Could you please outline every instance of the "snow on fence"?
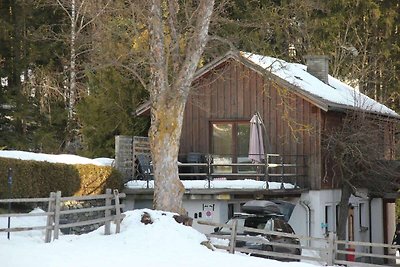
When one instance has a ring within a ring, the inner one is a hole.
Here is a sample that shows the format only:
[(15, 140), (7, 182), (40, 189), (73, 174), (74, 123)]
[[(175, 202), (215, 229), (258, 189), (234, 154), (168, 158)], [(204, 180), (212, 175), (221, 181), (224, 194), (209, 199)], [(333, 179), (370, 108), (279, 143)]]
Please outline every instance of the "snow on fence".
[[(52, 232), (54, 232), (53, 240), (58, 239), (60, 229), (101, 223), (105, 223), (105, 235), (110, 235), (111, 222), (115, 220), (116, 226), (116, 233), (120, 233), (120, 222), (126, 215), (121, 214), (121, 210), (125, 205), (120, 203), (120, 199), (126, 197), (125, 193), (120, 193), (116, 190), (106, 189), (106, 193), (99, 195), (78, 196), (62, 197), (61, 195), (61, 191), (56, 192), (51, 192), (49, 198), (31, 198), (9, 199), (0, 199), (0, 203), (30, 203), (41, 202), (48, 203), (48, 208), (47, 212), (41, 213), (20, 213), (0, 214), (0, 217), (18, 217), (41, 216), (47, 216), (47, 222), (45, 226), (23, 227), (0, 228), (0, 232), (14, 232), (36, 230), (41, 230), (45, 229), (45, 242), (47, 243), (51, 242)], [(93, 212), (97, 211), (104, 211), (104, 217), (100, 218), (74, 222), (64, 224), (60, 224), (60, 216), (74, 213)], [(62, 203), (69, 201), (88, 201), (90, 200), (104, 200), (104, 206), (99, 206), (79, 209), (67, 210), (61, 210)], [(115, 215), (112, 215), (112, 211), (114, 211)]]
[[(386, 248), (390, 250), (400, 249), (400, 245), (395, 245), (379, 243), (360, 242), (337, 240), (336, 234), (330, 232), (328, 237), (322, 238), (310, 237), (274, 231), (267, 231), (260, 229), (247, 227), (243, 227), (239, 230), (257, 235), (238, 235), (238, 231), (237, 220), (233, 220), (233, 224), (223, 224), (206, 221), (196, 221), (199, 224), (230, 229), (230, 235), (207, 234), (208, 238), (215, 248), (227, 250), (230, 253), (238, 252), (272, 258), (279, 260), (289, 260), (287, 259), (309, 262), (316, 262), (323, 265), (340, 265), (368, 267), (375, 266), (388, 266), (400, 260), (396, 255), (384, 255), (371, 252), (373, 248)], [(253, 244), (264, 244), (275, 247), (298, 248), (304, 252), (300, 255), (292, 254), (275, 251), (245, 248), (236, 246), (238, 241), (249, 242)], [(273, 236), (280, 238), (296, 238), (308, 245), (299, 245), (269, 241), (260, 235)], [(228, 245), (218, 242), (213, 244), (213, 238), (228, 240)], [(367, 250), (365, 248), (369, 249), (370, 253), (362, 252)], [(344, 251), (340, 246), (347, 247)]]

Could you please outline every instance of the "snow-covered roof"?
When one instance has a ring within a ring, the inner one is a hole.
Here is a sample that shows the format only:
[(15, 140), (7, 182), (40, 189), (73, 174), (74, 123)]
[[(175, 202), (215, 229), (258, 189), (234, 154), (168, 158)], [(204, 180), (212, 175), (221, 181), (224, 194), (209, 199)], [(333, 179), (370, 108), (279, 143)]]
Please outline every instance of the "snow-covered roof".
[(352, 87), (329, 75), (328, 80), (329, 84), (324, 83), (324, 82), (307, 72), (307, 66), (296, 63), (289, 63), (283, 60), (271, 57), (245, 52), (240, 52), (241, 57), (255, 64), (291, 84), (300, 90), (304, 94), (320, 100), (328, 106), (328, 109), (333, 108), (355, 109), (359, 109), (392, 117), (400, 118), (400, 116), (393, 110), (363, 94), (356, 90)]
[[(323, 110), (361, 109), (371, 113), (392, 117), (399, 119), (400, 115), (393, 110), (374, 100), (345, 83), (329, 75), (328, 80), (329, 84), (325, 83), (311, 74), (307, 72), (307, 66), (296, 63), (290, 63), (283, 60), (272, 57), (265, 56), (247, 52), (240, 52), (238, 57), (237, 53), (230, 52), (225, 55), (211, 62), (197, 71), (195, 76), (195, 80), (216, 66), (224, 62), (229, 58), (233, 58), (242, 62), (245, 61), (262, 69), (276, 76), (294, 86), (299, 93), (312, 100), (323, 103)], [(146, 114), (151, 108), (150, 101), (147, 101), (136, 110), (136, 115)]]

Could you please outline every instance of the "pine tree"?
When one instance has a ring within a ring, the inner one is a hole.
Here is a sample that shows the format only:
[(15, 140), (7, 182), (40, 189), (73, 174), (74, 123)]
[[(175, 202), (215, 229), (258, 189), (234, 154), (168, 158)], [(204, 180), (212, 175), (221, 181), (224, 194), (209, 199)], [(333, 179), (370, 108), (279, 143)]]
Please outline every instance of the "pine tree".
[(149, 124), (148, 118), (137, 117), (133, 114), (136, 108), (145, 95), (143, 87), (132, 79), (128, 74), (120, 72), (113, 68), (108, 68), (88, 74), (88, 86), (90, 90), (90, 94), (83, 99), (78, 105), (78, 115), (81, 126), (81, 131), (83, 138), (84, 150), (82, 154), (92, 157), (107, 156), (114, 156), (114, 135), (120, 135), (141, 136), (146, 135)]

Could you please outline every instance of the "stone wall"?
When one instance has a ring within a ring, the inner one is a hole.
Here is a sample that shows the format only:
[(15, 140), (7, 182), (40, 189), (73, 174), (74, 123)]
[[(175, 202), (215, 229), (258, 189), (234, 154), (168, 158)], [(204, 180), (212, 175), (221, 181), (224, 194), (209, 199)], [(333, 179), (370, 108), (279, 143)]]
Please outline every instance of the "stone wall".
[[(101, 218), (105, 217), (105, 211), (96, 211), (92, 212), (86, 212), (69, 214), (61, 215), (60, 218), (60, 224), (74, 223), (77, 222), (84, 221)], [(70, 210), (87, 208), (100, 206), (104, 206), (104, 200), (92, 200), (90, 201), (71, 201), (62, 203), (61, 210)], [(95, 230), (105, 223), (97, 223), (95, 224), (87, 225), (61, 229), (62, 234), (73, 234), (78, 235), (90, 232)]]

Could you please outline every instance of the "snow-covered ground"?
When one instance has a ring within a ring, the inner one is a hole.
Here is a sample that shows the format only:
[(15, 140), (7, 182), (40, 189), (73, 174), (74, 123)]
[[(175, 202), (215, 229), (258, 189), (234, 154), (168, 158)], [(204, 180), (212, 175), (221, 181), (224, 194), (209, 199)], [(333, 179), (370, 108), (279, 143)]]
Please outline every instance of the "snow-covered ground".
[[(212, 251), (199, 244), (207, 238), (195, 229), (176, 223), (170, 213), (148, 210), (137, 210), (127, 212), (121, 226), (121, 233), (105, 236), (103, 227), (91, 233), (78, 236), (74, 235), (61, 235), (59, 239), (50, 243), (44, 243), (44, 231), (32, 231), (11, 233), (11, 237), (9, 241), (5, 232), (0, 232), (0, 267), (84, 267), (94, 266), (98, 267), (121, 266), (155, 266), (175, 267), (186, 266), (197, 267), (230, 265), (230, 267), (257, 266), (290, 267), (305, 267), (316, 266), (306, 263), (289, 262), (288, 263), (236, 254), (232, 255), (222, 251)], [(0, 157), (15, 158), (25, 160), (33, 160), (72, 164), (85, 164), (108, 165), (112, 164), (112, 159), (103, 158), (95, 160), (73, 155), (54, 155), (17, 151), (0, 151)], [(242, 181), (214, 181), (214, 188), (249, 188), (263, 186), (262, 182), (248, 180)], [(47, 223), (45, 215), (38, 217), (11, 217), (11, 226), (43, 226)], [(140, 223), (140, 218), (144, 211), (150, 213), (154, 223), (147, 225)], [(204, 188), (204, 181), (189, 181), (184, 185), (190, 188)], [(7, 228), (7, 218), (0, 218), (0, 228)], [(33, 213), (44, 213), (39, 209), (34, 209)]]
[[(205, 236), (192, 228), (176, 223), (171, 214), (163, 212), (150, 210), (137, 210), (126, 212), (126, 216), (121, 225), (121, 233), (105, 236), (103, 227), (91, 233), (78, 236), (68, 235), (61, 235), (59, 239), (50, 243), (44, 243), (44, 231), (35, 231), (12, 233), (9, 241), (6, 233), (0, 233), (0, 267), (83, 267), (94, 266), (98, 267), (121, 266), (141, 266), (154, 267), (158, 266), (171, 267), (189, 266), (194, 267), (217, 266), (243, 267), (248, 266), (297, 267), (309, 267), (316, 266), (307, 263), (291, 262), (282, 262), (243, 255), (229, 254), (224, 251), (212, 251), (199, 243), (206, 240)], [(46, 217), (11, 218), (11, 226), (45, 225)], [(140, 222), (141, 216), (145, 211), (150, 214), (154, 223), (145, 225)], [(7, 218), (0, 218), (0, 228), (7, 228)], [(39, 213), (44, 211), (38, 210), (31, 211)], [(111, 231), (114, 232), (114, 224)]]

